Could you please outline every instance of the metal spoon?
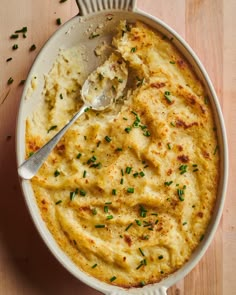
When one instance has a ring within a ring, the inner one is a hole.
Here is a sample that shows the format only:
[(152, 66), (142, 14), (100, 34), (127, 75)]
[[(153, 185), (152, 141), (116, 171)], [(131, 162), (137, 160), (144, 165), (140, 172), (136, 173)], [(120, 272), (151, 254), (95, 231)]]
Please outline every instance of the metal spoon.
[[(46, 159), (50, 153), (60, 140), (65, 133), (74, 122), (89, 108), (99, 111), (103, 110), (107, 108), (112, 105), (121, 94), (125, 87), (126, 86), (128, 73), (125, 62), (118, 56), (113, 53), (110, 58), (101, 66), (96, 69), (97, 70), (91, 73), (83, 85), (81, 91), (81, 96), (84, 103), (80, 109), (64, 127), (50, 140), (42, 147), (29, 158), (22, 163), (18, 168), (18, 173), (22, 178), (27, 179), (31, 179), (35, 175)], [(118, 77), (123, 77), (117, 81)], [(113, 87), (115, 83), (117, 87)], [(105, 73), (109, 70), (107, 74)]]

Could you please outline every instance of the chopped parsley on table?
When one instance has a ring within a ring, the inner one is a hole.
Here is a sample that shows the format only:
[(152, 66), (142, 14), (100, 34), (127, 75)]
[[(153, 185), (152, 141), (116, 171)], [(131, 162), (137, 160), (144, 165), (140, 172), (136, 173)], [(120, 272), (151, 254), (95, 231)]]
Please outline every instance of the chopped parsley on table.
[(56, 20), (56, 24), (59, 25), (61, 25), (61, 18), (57, 18)]
[(12, 84), (14, 81), (12, 77), (10, 77), (7, 82), (8, 85)]
[(33, 51), (36, 50), (36, 45), (34, 44), (33, 43), (29, 49), (29, 51)]

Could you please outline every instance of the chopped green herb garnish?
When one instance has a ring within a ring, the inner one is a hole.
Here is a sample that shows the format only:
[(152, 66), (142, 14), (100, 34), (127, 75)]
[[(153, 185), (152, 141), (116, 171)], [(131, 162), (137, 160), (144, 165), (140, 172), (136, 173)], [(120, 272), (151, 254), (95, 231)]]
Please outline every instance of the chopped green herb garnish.
[(139, 125), (139, 126), (142, 130), (147, 129), (147, 126), (145, 125)]
[(107, 220), (113, 219), (113, 215), (108, 215), (107, 218)]
[(96, 263), (91, 267), (93, 268), (97, 267), (97, 263)]
[(128, 231), (129, 229), (133, 224), (134, 223), (130, 223), (126, 228), (125, 231)]
[(204, 238), (204, 235), (201, 235), (200, 239), (200, 243)]
[(162, 270), (159, 272), (162, 274), (164, 274), (164, 271)]
[(142, 217), (146, 217), (147, 209), (145, 209), (141, 204), (140, 207), (140, 216)]
[(81, 196), (86, 196), (86, 191), (85, 191), (82, 189), (79, 191)]
[(175, 127), (175, 123), (173, 122), (171, 122), (170, 125), (174, 127)]
[(121, 175), (124, 176), (124, 172), (122, 168), (121, 171)]
[(193, 164), (192, 167), (197, 167), (198, 165), (197, 164)]
[(164, 182), (165, 187), (166, 186), (170, 186), (173, 182), (174, 181), (170, 181), (168, 182)]
[(79, 189), (77, 187), (75, 190), (75, 194), (78, 194), (79, 193)]
[(130, 193), (134, 193), (134, 188), (131, 187), (127, 189), (127, 192)]
[(145, 175), (146, 174), (142, 171), (139, 173), (141, 177), (144, 177)]
[(86, 175), (87, 171), (85, 169), (83, 173), (83, 178), (86, 178)]
[(135, 221), (138, 226), (141, 226), (142, 225), (141, 221), (136, 219)]
[(116, 195), (117, 193), (116, 189), (112, 189), (112, 195)]
[(123, 184), (124, 183), (124, 179), (122, 177), (120, 180), (120, 184)]
[(34, 153), (35, 152), (30, 152), (29, 155), (30, 158)]
[(22, 29), (14, 31), (16, 32), (14, 33), (26, 33), (27, 31), (27, 27), (23, 27)]
[(146, 256), (145, 255), (142, 249), (140, 247), (139, 250), (142, 256)]
[(96, 156), (92, 156), (87, 162), (87, 164), (89, 164), (93, 163), (97, 160)]
[(128, 133), (130, 133), (132, 129), (131, 127), (126, 127), (124, 130)]
[(63, 202), (61, 201), (63, 200), (58, 200), (58, 201), (54, 203), (57, 205)]
[(169, 91), (165, 91), (164, 96), (168, 103), (172, 103), (172, 100), (170, 98), (171, 93)]
[(138, 116), (138, 114), (134, 111), (133, 110), (130, 112), (136, 116)]
[(31, 46), (29, 50), (31, 51), (34, 51), (36, 49), (36, 45), (34, 44), (32, 45)]
[(187, 223), (188, 222), (183, 222), (184, 223), (181, 225), (186, 225)]
[(12, 34), (10, 37), (10, 39), (16, 39), (20, 36), (17, 34)]
[(90, 107), (86, 107), (88, 108), (85, 108), (84, 112), (86, 113), (87, 112), (92, 108)]
[(117, 148), (116, 151), (122, 151), (122, 148)]
[(104, 203), (107, 205), (111, 205), (113, 203), (110, 201)]
[(164, 258), (163, 255), (159, 255), (158, 258), (160, 260)]
[(132, 47), (130, 51), (134, 53), (135, 51), (136, 53), (137, 47), (133, 47), (133, 49)]
[(171, 64), (175, 64), (175, 62), (174, 61), (170, 61)]
[(93, 208), (92, 210), (92, 214), (95, 215), (97, 214), (97, 212), (96, 208)]
[(105, 140), (108, 142), (111, 142), (112, 140), (109, 136), (105, 136)]
[(60, 173), (57, 169), (54, 173), (55, 178), (56, 177), (60, 175)]
[(104, 212), (107, 213), (108, 213), (108, 209), (109, 210), (108, 206), (104, 206)]
[(49, 133), (51, 131), (56, 129), (57, 127), (57, 125), (54, 125), (50, 127), (47, 132)]
[(195, 172), (199, 171), (199, 169), (197, 168), (192, 171)]
[(76, 157), (77, 159), (81, 159), (79, 158), (83, 155), (80, 153), (78, 153)]
[(94, 163), (90, 165), (90, 168), (96, 168), (100, 169), (102, 166), (102, 165), (99, 161), (98, 163)]
[(152, 224), (151, 222), (144, 221), (145, 225), (144, 223), (144, 227), (148, 227), (153, 225)]
[(60, 99), (63, 99), (63, 95), (60, 93), (59, 97), (60, 95)]
[(95, 228), (105, 228), (105, 225), (103, 224), (99, 224), (95, 225)]
[(136, 269), (138, 270), (138, 269), (144, 265), (147, 265), (147, 263), (146, 259), (143, 259), (140, 263)]
[(171, 146), (170, 143), (167, 143), (167, 146), (169, 150), (171, 150)]
[(180, 174), (183, 174), (187, 172), (187, 165), (181, 165), (179, 168), (180, 172), (181, 170)]
[(150, 131), (146, 130), (143, 134), (144, 136), (149, 137), (151, 135)]
[(177, 193), (180, 201), (184, 201), (184, 196), (183, 198), (184, 192), (184, 190), (182, 189), (177, 189)]
[(12, 47), (13, 51), (14, 50), (18, 49), (18, 45), (16, 44), (15, 43)]
[(114, 276), (110, 278), (110, 282), (112, 282), (117, 279), (116, 276)]
[(138, 178), (139, 173), (137, 172), (132, 175), (136, 178), (137, 176)]
[(12, 84), (14, 80), (12, 79), (14, 78), (10, 77), (7, 82), (8, 85)]
[(130, 173), (132, 169), (132, 167), (126, 167), (126, 173), (129, 174), (130, 174)]
[(97, 34), (93, 32), (92, 34), (91, 32), (91, 36), (90, 34), (89, 39), (92, 39), (97, 37), (101, 35), (99, 34)]
[(56, 24), (59, 25), (61, 25), (61, 18), (57, 18), (56, 20)]

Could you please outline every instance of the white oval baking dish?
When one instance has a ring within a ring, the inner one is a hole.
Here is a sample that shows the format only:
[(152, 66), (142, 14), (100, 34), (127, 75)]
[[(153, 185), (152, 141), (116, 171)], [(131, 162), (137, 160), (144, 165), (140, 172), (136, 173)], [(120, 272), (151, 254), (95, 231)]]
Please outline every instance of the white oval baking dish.
[[(18, 115), (16, 135), (17, 140), (16, 145), (16, 149), (18, 166), (25, 160), (25, 121), (28, 115), (35, 110), (41, 98), (41, 94), (44, 84), (44, 75), (49, 72), (52, 65), (55, 60), (60, 48), (68, 48), (82, 43), (86, 49), (89, 61), (87, 71), (90, 72), (98, 65), (98, 61), (94, 54), (94, 50), (98, 43), (104, 40), (111, 40), (111, 36), (120, 20), (125, 19), (131, 22), (139, 20), (147, 24), (169, 38), (173, 38), (173, 42), (193, 67), (196, 73), (206, 87), (214, 113), (219, 141), (219, 149), (221, 161), (220, 166), (220, 179), (217, 199), (214, 212), (205, 237), (188, 262), (179, 270), (165, 279), (158, 283), (140, 288), (125, 289), (107, 284), (96, 279), (81, 271), (66, 255), (59, 247), (48, 230), (42, 219), (29, 181), (20, 179), (21, 185), (26, 203), (36, 227), (45, 243), (54, 255), (66, 269), (81, 281), (95, 289), (105, 294), (135, 294), (152, 295), (150, 294), (162, 295), (167, 294), (167, 289), (181, 279), (194, 268), (204, 254), (214, 236), (222, 214), (226, 189), (228, 173), (228, 156), (226, 135), (223, 118), (218, 100), (212, 84), (203, 66), (197, 56), (185, 41), (172, 29), (160, 20), (138, 9), (135, 0), (76, 0), (79, 10), (79, 14), (75, 17), (63, 25), (47, 42), (40, 52), (33, 65), (27, 79), (21, 101)], [(103, 35), (90, 41), (87, 33), (101, 24), (104, 24)], [(31, 80), (36, 77), (38, 85), (35, 91), (29, 92), (31, 85)], [(108, 15), (109, 23), (107, 20)]]

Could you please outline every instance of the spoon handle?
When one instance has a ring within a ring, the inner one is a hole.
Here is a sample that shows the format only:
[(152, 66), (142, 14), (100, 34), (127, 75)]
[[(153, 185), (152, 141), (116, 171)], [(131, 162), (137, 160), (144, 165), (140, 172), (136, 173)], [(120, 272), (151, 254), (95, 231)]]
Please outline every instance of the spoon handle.
[(87, 108), (88, 107), (84, 104), (80, 109), (64, 127), (53, 137), (43, 146), (35, 153), (26, 160), (19, 166), (18, 171), (19, 176), (24, 179), (31, 179), (37, 172), (44, 162), (45, 160), (56, 145), (68, 129), (84, 112)]

